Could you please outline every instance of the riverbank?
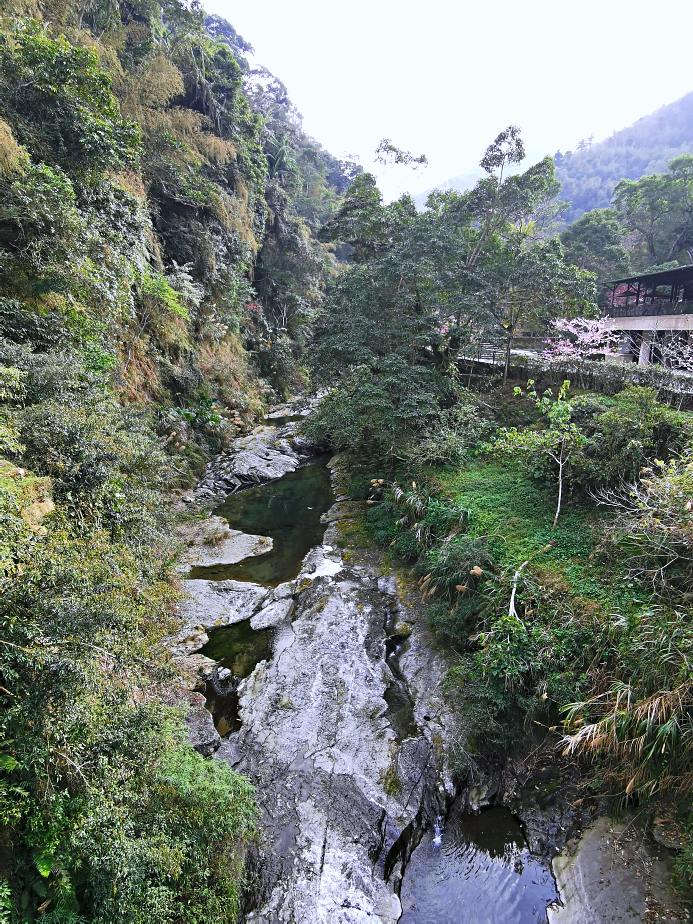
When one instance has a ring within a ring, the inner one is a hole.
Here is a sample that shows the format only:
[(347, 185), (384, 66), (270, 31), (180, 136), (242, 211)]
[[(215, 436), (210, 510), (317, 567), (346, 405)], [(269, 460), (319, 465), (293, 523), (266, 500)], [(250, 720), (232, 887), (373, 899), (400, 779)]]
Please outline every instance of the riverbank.
[[(581, 906), (570, 877), (579, 876), (580, 863), (560, 863), (567, 839), (577, 834), (580, 816), (571, 803), (576, 795), (549, 748), (537, 748), (509, 766), (479, 766), (462, 786), (455, 786), (449, 764), (450, 748), (463, 737), (445, 700), (443, 685), (450, 664), (432, 636), (427, 616), (408, 581), (384, 564), (383, 554), (363, 539), (364, 506), (345, 497), (346, 471), (340, 458), (330, 461), (334, 498), (313, 491), (318, 478), (301, 474), (325, 463), (312, 461), (303, 443), (304, 456), (290, 471), (246, 492), (250, 500), (216, 508), (231, 517), (250, 506), (253, 511), (242, 527), (265, 522), (276, 538), (236, 531), (224, 516), (198, 523), (186, 565), (195, 568), (183, 583), (190, 597), (181, 608), (181, 630), (171, 644), (175, 656), (185, 668), (194, 705), (188, 718), (195, 747), (247, 775), (257, 787), (262, 832), (256, 855), (251, 858), (246, 921), (427, 922), (547, 920), (547, 906), (555, 905), (556, 921), (571, 920)], [(326, 507), (316, 545), (288, 567), (284, 553), (282, 581), (272, 581), (260, 564), (273, 561), (289, 534), (277, 528), (284, 516), (307, 516), (316, 499)], [(282, 411), (278, 429), (264, 427), (239, 442), (236, 453), (251, 452), (275, 473), (295, 458), (292, 415)], [(228, 457), (209, 468), (224, 478), (237, 459)], [(246, 580), (227, 579), (225, 569), (247, 568)], [(209, 497), (221, 498), (225, 489), (208, 477)], [(247, 579), (250, 572), (265, 574), (265, 583)], [(637, 886), (636, 869), (624, 875)], [(489, 903), (480, 919), (478, 902)]]

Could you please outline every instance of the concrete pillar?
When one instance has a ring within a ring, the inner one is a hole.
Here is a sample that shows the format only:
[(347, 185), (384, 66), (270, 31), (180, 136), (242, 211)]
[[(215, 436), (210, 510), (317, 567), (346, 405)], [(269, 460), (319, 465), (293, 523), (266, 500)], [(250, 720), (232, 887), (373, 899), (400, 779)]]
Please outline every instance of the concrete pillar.
[(639, 354), (638, 364), (643, 366), (650, 364), (653, 336), (652, 331), (643, 331)]
[(629, 363), (633, 362), (633, 348), (632, 335), (628, 332), (624, 332), (621, 336), (618, 343), (618, 352), (613, 354), (610, 358), (614, 361), (622, 363)]

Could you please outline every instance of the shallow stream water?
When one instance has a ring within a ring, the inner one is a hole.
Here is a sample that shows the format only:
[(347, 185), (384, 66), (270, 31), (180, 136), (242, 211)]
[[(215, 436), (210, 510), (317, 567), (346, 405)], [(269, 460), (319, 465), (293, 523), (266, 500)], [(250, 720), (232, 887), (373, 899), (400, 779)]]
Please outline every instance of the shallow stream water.
[(476, 814), (462, 812), (454, 805), (443, 827), (441, 822), (425, 833), (410, 859), (405, 871), (400, 893), (403, 911), (399, 924), (546, 924), (546, 906), (557, 898), (553, 877), (547, 865), (529, 852), (520, 824), (507, 809), (500, 807), (487, 808)]
[(189, 577), (211, 580), (231, 579), (254, 582), (266, 586), (275, 586), (296, 577), (307, 552), (321, 543), (326, 527), (320, 521), (320, 517), (332, 504), (333, 496), (329, 472), (326, 466), (327, 459), (323, 458), (302, 467), (278, 480), (242, 490), (229, 496), (213, 513), (228, 520), (230, 527), (250, 534), (268, 536), (273, 539), (273, 549), (261, 556), (251, 557), (232, 565), (218, 565), (192, 568)]
[[(270, 536), (273, 540), (273, 548), (262, 556), (250, 557), (233, 565), (219, 565), (193, 568), (188, 577), (195, 579), (248, 581), (271, 587), (295, 578), (308, 551), (322, 542), (326, 526), (320, 522), (320, 517), (333, 504), (333, 493), (326, 458), (323, 457), (275, 481), (249, 488), (229, 496), (214, 512), (226, 519), (231, 528), (255, 535)], [(231, 671), (231, 677), (222, 683), (209, 681), (206, 687), (206, 706), (212, 714), (219, 734), (226, 735), (241, 728), (237, 687), (240, 680), (249, 676), (259, 662), (272, 656), (273, 630), (252, 630), (249, 620), (210, 630), (208, 642), (200, 652)]]

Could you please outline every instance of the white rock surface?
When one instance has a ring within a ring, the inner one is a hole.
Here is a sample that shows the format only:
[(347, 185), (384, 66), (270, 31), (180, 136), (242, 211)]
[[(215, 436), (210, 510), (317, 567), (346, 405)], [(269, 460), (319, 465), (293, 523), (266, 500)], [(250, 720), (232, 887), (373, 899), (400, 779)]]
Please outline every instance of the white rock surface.
[(294, 609), (295, 604), (291, 598), (275, 601), (262, 608), (256, 615), (251, 618), (250, 624), (252, 629), (257, 630), (276, 628), (283, 623), (288, 621)]
[(189, 627), (202, 626), (206, 629), (217, 626), (228, 625), (251, 618), (260, 608), (270, 594), (269, 589), (253, 583), (230, 580), (222, 581), (194, 580), (186, 580), (182, 582), (186, 598), (180, 605), (179, 612), (184, 624), (181, 633), (186, 632)]
[(260, 862), (266, 891), (258, 909), (247, 917), (248, 924), (307, 922), (314, 924), (356, 924), (362, 922), (396, 923), (402, 910), (394, 887), (383, 880), (383, 863), (388, 849), (414, 820), (427, 792), (435, 787), (436, 767), (431, 741), (423, 734), (399, 743), (389, 719), (384, 694), (392, 675), (384, 660), (386, 628), (394, 616), (395, 598), (378, 590), (378, 572), (367, 564), (345, 564), (336, 548), (336, 527), (329, 527), (324, 545), (308, 554), (296, 584), (296, 609), (291, 622), (285, 622), (278, 632), (272, 659), (261, 663), (239, 687), (242, 727), (237, 740), (241, 759), (237, 768), (252, 778), (262, 796), (264, 840)]
[(271, 551), (274, 541), (269, 537), (255, 535), (232, 529), (222, 517), (210, 516), (190, 529), (187, 536), (190, 544), (185, 554), (181, 557), (177, 570), (182, 573), (187, 572), (190, 568), (235, 564), (247, 558), (259, 556)]

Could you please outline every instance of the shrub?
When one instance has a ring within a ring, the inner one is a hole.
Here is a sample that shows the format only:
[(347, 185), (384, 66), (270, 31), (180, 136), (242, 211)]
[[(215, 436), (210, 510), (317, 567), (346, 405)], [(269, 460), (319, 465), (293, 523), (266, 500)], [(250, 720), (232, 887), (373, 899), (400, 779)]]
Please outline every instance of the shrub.
[[(47, 519), (39, 534), (22, 517), (21, 497), (3, 506), (3, 482), (0, 476), (0, 519), (14, 529), (13, 570), (0, 598), (2, 709), (0, 716), (0, 823), (11, 849), (12, 895), (20, 920), (30, 922), (45, 912), (103, 923), (143, 924), (156, 914), (161, 921), (237, 921), (245, 843), (253, 836), (255, 815), (252, 787), (219, 761), (205, 762), (185, 742), (179, 713), (157, 701), (158, 688), (170, 678), (152, 664), (147, 653), (167, 630), (172, 593), (162, 566), (165, 546), (155, 556), (134, 543), (131, 549), (95, 528), (85, 537), (73, 536), (59, 514)], [(17, 482), (26, 493), (26, 477)]]
[(604, 548), (610, 557), (625, 560), (634, 579), (647, 581), (657, 595), (679, 605), (690, 604), (693, 584), (693, 452), (689, 451), (680, 458), (665, 463), (660, 460), (651, 468), (644, 469), (641, 480), (616, 490), (608, 490), (597, 493), (597, 501), (612, 508), (616, 515), (605, 529)]
[(91, 51), (71, 45), (64, 37), (52, 38), (37, 21), (20, 23), (11, 35), (4, 33), (0, 41), (0, 98), (6, 119), (12, 126), (19, 141), (47, 162), (63, 167), (68, 172), (82, 171), (99, 172), (109, 168), (118, 168), (134, 161), (139, 153), (139, 132), (133, 124), (122, 119), (108, 76), (99, 67), (96, 55)]
[(585, 400), (579, 406), (581, 414), (580, 428), (587, 438), (581, 453), (574, 459), (572, 468), (574, 484), (589, 488), (612, 485), (637, 478), (640, 468), (653, 458), (666, 459), (683, 449), (693, 434), (693, 420), (690, 415), (676, 410), (656, 400), (656, 392), (649, 388), (634, 386), (625, 389), (606, 402), (591, 400), (593, 415), (589, 416)]
[(366, 366), (344, 373), (340, 381), (321, 403), (307, 423), (307, 431), (318, 440), (328, 442), (339, 450), (350, 449), (362, 458), (377, 462), (400, 459), (410, 448), (416, 438), (435, 426), (450, 391), (449, 383), (432, 369), (411, 364), (395, 355), (383, 359), (377, 372)]

